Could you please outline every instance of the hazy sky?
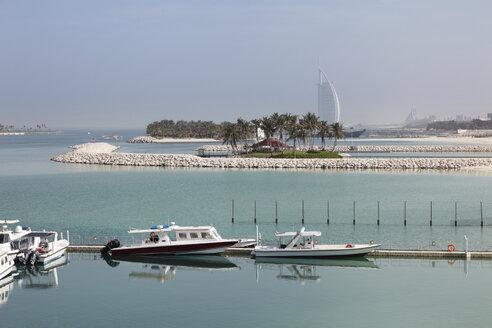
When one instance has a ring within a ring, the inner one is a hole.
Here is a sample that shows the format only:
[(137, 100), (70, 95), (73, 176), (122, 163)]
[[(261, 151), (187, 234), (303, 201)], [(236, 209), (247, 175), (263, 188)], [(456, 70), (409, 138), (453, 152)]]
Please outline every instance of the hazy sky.
[(430, 114), (443, 118), (462, 113), (476, 117), (492, 111), (492, 1), (417, 0), (395, 1), (348, 0), (296, 1), (209, 1), (205, 0), (189, 1), (110, 1), (106, 0), (0, 1), (0, 123), (18, 125), (44, 123), (52, 127), (145, 127), (147, 123), (161, 119), (212, 120), (218, 122), (240, 118), (250, 119), (275, 112), (303, 113), (317, 110), (317, 70), (320, 65), (338, 90), (341, 107), (341, 121), (345, 123), (385, 123), (402, 122), (414, 107), (419, 117)]

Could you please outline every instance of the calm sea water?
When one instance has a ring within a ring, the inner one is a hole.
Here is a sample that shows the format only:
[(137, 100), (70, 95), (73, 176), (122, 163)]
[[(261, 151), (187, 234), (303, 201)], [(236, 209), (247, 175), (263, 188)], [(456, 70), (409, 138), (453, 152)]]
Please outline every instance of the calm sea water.
[[(162, 144), (156, 145), (128, 144), (124, 141), (145, 131), (100, 131), (88, 135), (86, 131), (70, 131), (61, 135), (34, 136), (1, 136), (0, 141), (0, 218), (21, 219), (22, 224), (38, 229), (70, 230), (72, 243), (103, 243), (114, 237), (128, 241), (127, 230), (173, 221), (180, 225), (199, 224), (214, 224), (223, 236), (255, 236), (255, 215), (264, 241), (268, 243), (276, 231), (299, 229), (303, 215), (302, 205), (304, 200), (304, 216), (306, 228), (323, 231), (323, 241), (346, 243), (372, 240), (383, 244), (385, 248), (428, 249), (446, 249), (450, 242), (462, 248), (464, 234), (469, 238), (471, 250), (492, 250), (492, 175), (486, 173), (396, 171), (336, 171), (332, 170), (304, 171), (142, 168), (76, 165), (51, 162), (50, 158), (67, 151), (69, 146), (89, 141), (96, 135), (122, 135), (123, 141), (110, 141), (126, 151), (191, 152), (200, 144)], [(431, 200), (433, 227), (429, 226)], [(231, 224), (233, 199), (235, 224)], [(355, 201), (356, 226), (352, 225)], [(377, 227), (378, 204), (381, 225)], [(453, 226), (456, 216), (459, 227)], [(486, 225), (480, 228), (481, 217)], [(279, 225), (274, 224), (276, 216), (279, 221)], [(407, 226), (402, 225), (406, 216)]]
[[(306, 228), (323, 231), (322, 241), (344, 243), (373, 240), (388, 248), (419, 249), (445, 249), (450, 242), (463, 249), (463, 235), (469, 236), (471, 250), (492, 250), (492, 175), (487, 173), (419, 171), (299, 171), (143, 168), (73, 165), (51, 162), (50, 158), (67, 151), (69, 146), (86, 142), (99, 135), (122, 135), (124, 140), (110, 142), (122, 147), (119, 151), (138, 152), (191, 153), (201, 144), (128, 144), (124, 141), (144, 131), (73, 131), (61, 135), (0, 137), (0, 218), (17, 219), (34, 229), (70, 230), (71, 242), (101, 244), (114, 237), (130, 242), (126, 232), (130, 227), (140, 228), (172, 221), (182, 225), (213, 223), (224, 237), (254, 236), (256, 218), (265, 243), (270, 242), (275, 231), (299, 229), (304, 214)], [(0, 327), (123, 327), (167, 325), (185, 327), (287, 327), (310, 326), (346, 327), (487, 327), (492, 318), (488, 307), (492, 300), (487, 288), (492, 270), (491, 261), (371, 259), (296, 261), (260, 263), (244, 258), (202, 257), (107, 262), (96, 254), (71, 254), (47, 268), (22, 269), (0, 282)], [(429, 226), (431, 200), (433, 227)], [(355, 202), (356, 225), (352, 224)], [(479, 227), (481, 216), (486, 226)], [(382, 225), (375, 225), (379, 216)]]
[(85, 254), (70, 254), (67, 261), (56, 268), (22, 269), (14, 276), (0, 281), (0, 316), (3, 327), (152, 327), (159, 326), (194, 327), (319, 327), (489, 327), (492, 316), (489, 307), (492, 300), (487, 287), (492, 273), (492, 261), (470, 261), (379, 259), (368, 259), (292, 261), (287, 260), (260, 262), (243, 258), (204, 257), (176, 258), (148, 261), (139, 258), (136, 262), (114, 261), (108, 263), (96, 256)]

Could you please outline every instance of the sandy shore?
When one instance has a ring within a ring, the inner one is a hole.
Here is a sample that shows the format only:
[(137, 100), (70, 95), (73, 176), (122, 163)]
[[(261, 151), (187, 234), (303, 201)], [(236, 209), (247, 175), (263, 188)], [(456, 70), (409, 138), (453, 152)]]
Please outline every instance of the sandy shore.
[(139, 136), (126, 141), (129, 143), (204, 143), (211, 142), (209, 143), (221, 142), (221, 141), (211, 138), (156, 138), (149, 136)]
[[(443, 137), (434, 136), (430, 137), (408, 138), (366, 138), (354, 139), (362, 142), (369, 141), (378, 141), (393, 142), (397, 143), (402, 141), (409, 142), (416, 142), (424, 144), (431, 143), (441, 143), (443, 142), (455, 144), (465, 144), (488, 145), (492, 145), (492, 137), (475, 138), (471, 137)], [(352, 140), (351, 138), (347, 140)]]
[(120, 147), (116, 146), (106, 143), (101, 142), (98, 142), (94, 143), (88, 143), (72, 146), (69, 148), (73, 149), (73, 153), (110, 153), (120, 148)]

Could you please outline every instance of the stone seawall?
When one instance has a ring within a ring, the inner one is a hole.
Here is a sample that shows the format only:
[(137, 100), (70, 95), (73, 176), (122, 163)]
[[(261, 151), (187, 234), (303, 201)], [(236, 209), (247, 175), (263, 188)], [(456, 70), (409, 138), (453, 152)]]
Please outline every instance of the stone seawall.
[(79, 152), (69, 152), (69, 153), (52, 158), (53, 161), (69, 163), (109, 165), (178, 167), (185, 168), (247, 168), (270, 169), (435, 169), (444, 170), (479, 167), (492, 166), (492, 158), (356, 158), (334, 159), (281, 159), (259, 158), (204, 158), (193, 155), (179, 154), (152, 154), (130, 153), (101, 153)]

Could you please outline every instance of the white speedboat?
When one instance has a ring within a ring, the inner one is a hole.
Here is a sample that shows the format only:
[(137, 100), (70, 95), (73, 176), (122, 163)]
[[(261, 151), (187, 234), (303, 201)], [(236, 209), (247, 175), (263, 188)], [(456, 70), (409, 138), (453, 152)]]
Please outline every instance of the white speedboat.
[(58, 240), (58, 233), (51, 231), (33, 231), (25, 236), (35, 241), (32, 247), (21, 255), (23, 262), (33, 264), (45, 265), (53, 261), (58, 259), (64, 255), (69, 244), (68, 240), (62, 239)]
[(140, 234), (144, 236), (142, 242), (136, 244), (119, 246), (119, 240), (111, 240), (101, 252), (115, 255), (174, 255), (197, 254), (218, 254), (223, 252), (228, 248), (238, 243), (238, 239), (225, 239), (221, 237), (213, 226), (178, 226), (173, 221), (170, 225), (162, 226), (154, 226), (149, 229), (133, 230), (128, 231), (131, 234)]
[(2, 226), (0, 233), (0, 249), (8, 249), (8, 255), (14, 258), (25, 251), (29, 250), (29, 249), (36, 240), (26, 236), (32, 231), (29, 227), (22, 227), (18, 224), (13, 230), (9, 229), (8, 225), (15, 224), (19, 222), (19, 220), (2, 220), (0, 223)]
[[(299, 232), (292, 232), (276, 233), (276, 235), (279, 239), (279, 244), (272, 246), (267, 246), (257, 245), (252, 253), (253, 256), (260, 257), (324, 257), (347, 256), (362, 256), (381, 246), (380, 244), (318, 244), (315, 238), (321, 236), (321, 231), (305, 231), (304, 226)], [(286, 237), (290, 238), (286, 244), (282, 243), (282, 238)]]
[(12, 257), (8, 255), (8, 250), (7, 248), (4, 248), (0, 249), (0, 279), (1, 279), (9, 275), (12, 271), (15, 264), (13, 259)]

